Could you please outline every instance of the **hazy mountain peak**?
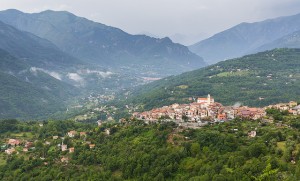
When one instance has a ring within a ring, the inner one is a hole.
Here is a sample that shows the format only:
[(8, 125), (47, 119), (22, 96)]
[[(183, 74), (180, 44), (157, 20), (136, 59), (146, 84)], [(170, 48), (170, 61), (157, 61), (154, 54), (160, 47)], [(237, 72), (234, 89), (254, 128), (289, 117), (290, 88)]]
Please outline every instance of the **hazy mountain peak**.
[(8, 10), (1, 11), (4, 12), (14, 14), (25, 14), (21, 11), (16, 9), (6, 9)]
[(248, 23), (244, 22), (237, 25), (231, 28), (216, 34), (209, 38), (201, 41), (189, 47), (191, 51), (200, 55), (208, 62), (213, 63), (226, 59), (238, 57), (247, 54), (251, 53), (255, 53), (258, 48), (266, 44), (268, 44), (280, 38), (296, 31), (300, 30), (300, 13), (295, 15), (275, 18), (273, 19), (269, 19), (259, 22)]

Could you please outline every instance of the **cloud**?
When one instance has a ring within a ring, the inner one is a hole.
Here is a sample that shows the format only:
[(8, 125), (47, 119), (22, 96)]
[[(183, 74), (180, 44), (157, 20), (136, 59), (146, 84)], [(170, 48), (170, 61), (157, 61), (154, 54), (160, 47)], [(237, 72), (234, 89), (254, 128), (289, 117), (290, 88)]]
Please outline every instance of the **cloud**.
[(88, 69), (85, 69), (80, 71), (82, 74), (95, 74), (104, 78), (108, 78), (110, 76), (114, 74), (114, 73), (107, 71), (107, 72), (92, 70)]
[(74, 81), (80, 84), (80, 86), (83, 86), (85, 83), (85, 81), (79, 74), (75, 73), (68, 73), (67, 76), (69, 79)]
[(38, 72), (42, 72), (45, 73), (58, 80), (62, 80), (61, 76), (62, 77), (59, 73), (53, 71), (49, 71), (44, 69), (35, 67), (31, 67), (30, 70), (30, 72), (34, 74), (36, 77)]
[(49, 75), (59, 80), (61, 80), (61, 75), (59, 73), (55, 72), (49, 72)]

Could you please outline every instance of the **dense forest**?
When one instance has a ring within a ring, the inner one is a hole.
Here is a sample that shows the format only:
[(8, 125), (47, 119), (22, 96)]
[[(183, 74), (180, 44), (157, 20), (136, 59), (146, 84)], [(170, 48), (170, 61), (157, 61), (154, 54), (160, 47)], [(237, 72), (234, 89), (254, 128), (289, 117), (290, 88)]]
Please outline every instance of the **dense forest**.
[[(289, 115), (285, 112), (274, 110), (268, 110), (268, 119), (255, 121), (238, 119), (228, 122), (217, 124), (212, 124), (199, 129), (184, 129), (171, 122), (159, 122), (148, 125), (138, 120), (124, 120), (120, 123), (103, 123), (102, 125), (77, 123), (70, 121), (21, 122), (14, 120), (1, 120), (0, 135), (0, 142), (2, 150), (0, 154), (0, 180), (192, 180), (214, 181), (224, 180), (300, 180), (300, 132), (300, 117)], [(20, 145), (15, 147), (6, 144), (8, 139), (17, 139), (21, 141)], [(28, 141), (34, 143), (28, 151), (21, 150)], [(3, 151), (12, 147), (17, 151), (10, 155)], [(60, 144), (67, 145), (68, 149), (62, 152)], [(78, 132), (72, 136), (68, 135), (72, 130)], [(251, 131), (257, 133), (253, 136), (248, 136)]]
[[(214, 96), (215, 100), (225, 105), (232, 105), (237, 102), (250, 106), (264, 106), (280, 102), (287, 102), (293, 100), (298, 101), (300, 92), (300, 49), (277, 49), (259, 53), (221, 62), (201, 69), (175, 76), (168, 77), (138, 88), (133, 91), (130, 97), (123, 102), (124, 105), (140, 105), (141, 110), (149, 110), (155, 107), (160, 107), (174, 103), (178, 103), (189, 102), (188, 98), (196, 98), (200, 96), (207, 96), (208, 93)], [(117, 102), (116, 104), (123, 104)]]

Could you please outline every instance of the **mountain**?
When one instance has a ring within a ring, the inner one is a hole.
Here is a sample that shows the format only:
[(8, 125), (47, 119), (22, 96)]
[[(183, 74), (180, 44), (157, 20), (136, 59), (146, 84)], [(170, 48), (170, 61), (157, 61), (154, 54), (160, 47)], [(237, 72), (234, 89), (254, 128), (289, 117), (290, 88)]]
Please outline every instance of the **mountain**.
[[(158, 41), (157, 46), (152, 40), (154, 39), (144, 36), (132, 36), (145, 38), (150, 43), (142, 41), (136, 42), (138, 46), (144, 47), (141, 45), (147, 43), (147, 48), (137, 50), (146, 55), (140, 59), (150, 64), (143, 63), (143, 69), (137, 68), (132, 65), (125, 66), (125, 63), (119, 66), (119, 71), (109, 71), (104, 66), (109, 67), (103, 63), (96, 64), (86, 59), (80, 60), (60, 49), (61, 48), (50, 41), (27, 31), (24, 31), (0, 21), (0, 75), (0, 80), (1, 84), (0, 93), (0, 119), (5, 118), (36, 119), (47, 119), (55, 113), (59, 111), (65, 111), (72, 97), (72, 102), (76, 101), (75, 96), (86, 96), (92, 93), (96, 96), (101, 95), (112, 95), (116, 92), (129, 87), (135, 86), (145, 81), (141, 78), (135, 78), (136, 74), (147, 77), (153, 69), (151, 69), (152, 64), (156, 64), (157, 69), (161, 72), (168, 74), (173, 73), (171, 60), (167, 59), (164, 61), (169, 63), (169, 69), (165, 70), (166, 65), (162, 66), (163, 62), (160, 58), (147, 62), (147, 53), (153, 54), (161, 51), (161, 56), (166, 53), (163, 49), (173, 45), (175, 49), (167, 49), (174, 52), (169, 55), (177, 58), (178, 52), (180, 55), (181, 48), (190, 53), (187, 48), (181, 45), (173, 44), (168, 38), (162, 39), (155, 39), (155, 42)], [(98, 24), (81, 18), (77, 18), (84, 23), (77, 26), (80, 28), (85, 28), (86, 23), (97, 27)], [(77, 19), (74, 15), (64, 12), (58, 12), (58, 16), (70, 16), (71, 19)], [(63, 36), (69, 37), (65, 31), (63, 35), (60, 37), (65, 43), (72, 40), (63, 39)], [(94, 48), (94, 52), (98, 53), (96, 44), (86, 48)], [(173, 66), (173, 68), (184, 69), (184, 65), (180, 67)], [(49, 11), (53, 17), (57, 13)], [(199, 57), (191, 53), (191, 57), (194, 56), (199, 60)], [(75, 28), (66, 26), (65, 28)], [(117, 53), (112, 50), (112, 54)], [(114, 29), (107, 26), (108, 29)], [(70, 45), (75, 42), (76, 38)], [(41, 28), (45, 27), (41, 24)], [(115, 31), (123, 31), (116, 29)], [(102, 37), (107, 39), (107, 36)], [(20, 12), (14, 11), (18, 14)], [(78, 47), (82, 44), (79, 43)], [(119, 64), (115, 61), (114, 63)]]
[(23, 32), (15, 28), (0, 21), (0, 48), (6, 51), (25, 62), (29, 65), (42, 68), (53, 69), (58, 69), (69, 66), (74, 66), (82, 64), (79, 60), (63, 52), (57, 48), (54, 44), (47, 40), (38, 37), (30, 33)]
[(0, 49), (0, 85), (1, 83), (0, 92), (0, 118), (36, 119), (38, 118), (45, 119), (50, 117), (54, 112), (65, 110), (66, 102), (70, 97), (77, 95), (76, 88), (61, 81), (38, 69), (33, 68), (23, 60), (19, 59)]
[(173, 43), (169, 38), (153, 38), (143, 35), (131, 35), (117, 28), (112, 27), (99, 23), (94, 22), (84, 18), (78, 17), (68, 12), (45, 11), (40, 13), (27, 14), (16, 10), (8, 10), (0, 12), (0, 20), (15, 27), (20, 30), (32, 33), (53, 43), (59, 48), (65, 52), (86, 62), (111, 68), (127, 68), (135, 70), (140, 70), (139, 73), (147, 73), (151, 76), (153, 71), (158, 74), (163, 75), (177, 74), (184, 71), (196, 69), (205, 65), (204, 61), (198, 56), (188, 50), (188, 48), (182, 45)]
[(255, 51), (256, 52), (268, 50), (276, 48), (300, 48), (300, 31), (297, 31), (282, 37), (270, 43), (264, 45), (260, 47), (253, 51)]
[[(296, 15), (276, 18), (254, 23), (242, 23), (229, 29), (222, 32), (216, 34), (209, 38), (190, 46), (190, 50), (200, 55), (210, 64), (227, 59), (238, 57), (251, 53), (255, 53), (259, 51), (259, 47), (273, 42), (279, 39), (292, 33), (300, 30), (300, 14)], [(277, 44), (273, 44), (273, 48), (280, 48), (280, 40)]]
[(160, 107), (164, 105), (169, 105), (173, 103), (178, 103), (189, 102), (188, 98), (191, 97), (207, 96), (208, 93), (214, 96), (215, 100), (225, 105), (232, 105), (238, 102), (251, 106), (263, 106), (284, 101), (285, 102), (292, 100), (299, 100), (300, 88), (300, 49), (275, 49), (275, 50), (263, 52), (217, 63), (208, 67), (174, 76), (165, 78), (140, 87), (131, 93), (132, 96), (125, 102), (128, 104), (139, 105), (146, 110), (155, 107)]
[(67, 101), (71, 98), (80, 94), (83, 91), (72, 85), (72, 80), (68, 79), (65, 75), (84, 64), (79, 60), (63, 52), (52, 43), (49, 41), (36, 36), (30, 33), (21, 31), (13, 27), (2, 22), (0, 22), (0, 80), (1, 84), (0, 91), (0, 119), (7, 118), (32, 119), (47, 119), (54, 113), (58, 111), (64, 111), (67, 105)]

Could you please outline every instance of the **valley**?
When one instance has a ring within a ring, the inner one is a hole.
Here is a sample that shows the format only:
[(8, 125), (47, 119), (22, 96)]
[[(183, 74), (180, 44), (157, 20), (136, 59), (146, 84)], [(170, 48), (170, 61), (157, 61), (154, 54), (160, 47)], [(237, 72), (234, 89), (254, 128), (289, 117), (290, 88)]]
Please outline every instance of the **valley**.
[[(168, 38), (159, 39), (140, 35), (131, 35), (119, 29), (78, 17), (68, 12), (47, 11), (39, 13), (30, 14), (15, 10), (0, 11), (0, 35), (0, 48), (16, 62), (2, 63), (0, 69), (3, 80), (7, 76), (13, 76), (28, 87), (32, 86), (43, 94), (43, 98), (33, 98), (34, 90), (24, 89), (27, 98), (31, 97), (30, 101), (32, 106), (43, 107), (44, 112), (32, 108), (30, 112), (25, 109), (23, 99), (13, 99), (19, 94), (15, 91), (9, 89), (11, 96), (4, 95), (2, 101), (0, 118), (36, 119), (57, 119), (66, 118), (90, 108), (91, 101), (83, 101), (91, 95), (95, 98), (100, 97), (100, 103), (103, 97), (112, 97), (116, 94), (167, 76), (198, 68), (205, 65), (202, 58), (190, 52), (187, 47), (174, 43)], [(82, 106), (82, 110), (68, 109), (78, 105)], [(8, 90), (2, 87), (2, 92), (8, 92)], [(5, 56), (0, 59), (4, 61)]]
[[(115, 1), (94, 0), (86, 1), (24, 1), (2, 0), (0, 14), (0, 180), (7, 181), (22, 180), (51, 181), (55, 180), (156, 181), (229, 181), (237, 180), (250, 181), (295, 181), (300, 179), (300, 2), (293, 0), (287, 2), (276, 0), (269, 2), (255, 0), (242, 2), (225, 0), (218, 3), (211, 1)], [(199, 42), (191, 45), (180, 43)]]

